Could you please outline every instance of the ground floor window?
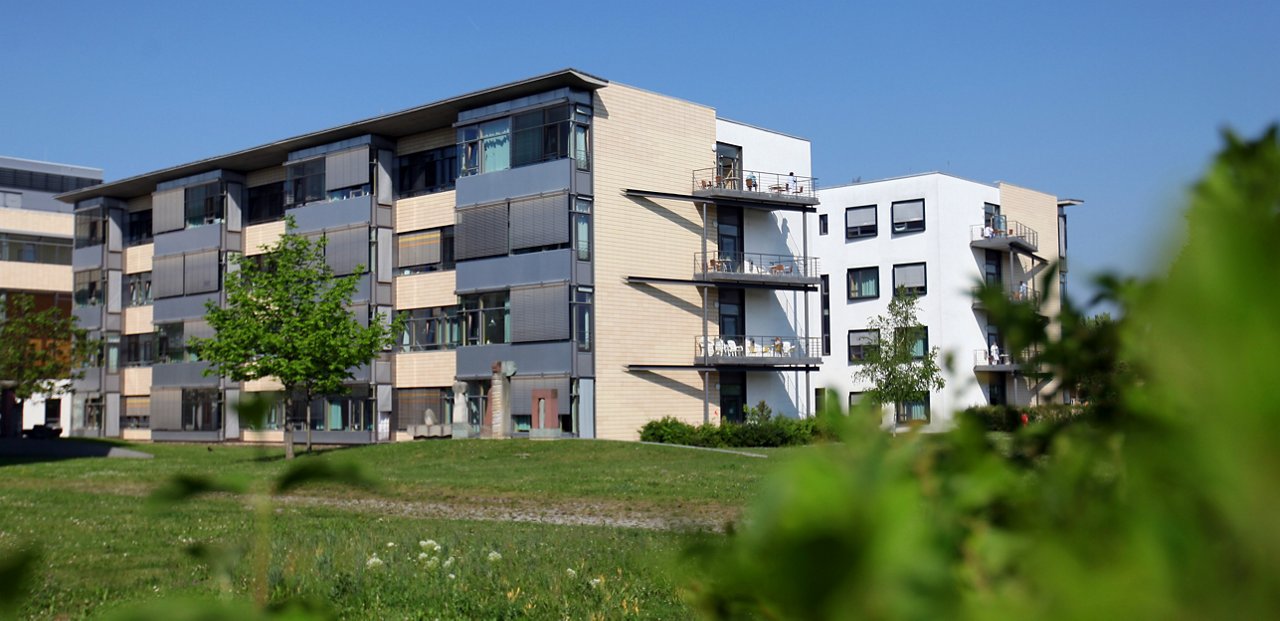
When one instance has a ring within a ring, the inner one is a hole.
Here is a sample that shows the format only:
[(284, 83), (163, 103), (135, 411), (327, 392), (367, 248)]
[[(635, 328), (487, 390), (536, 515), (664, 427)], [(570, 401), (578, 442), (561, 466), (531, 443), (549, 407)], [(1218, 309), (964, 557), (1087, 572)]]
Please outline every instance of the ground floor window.
[(395, 391), (394, 411), (397, 421), (397, 431), (410, 431), (412, 427), (424, 425), (450, 425), (453, 421), (453, 391), (449, 388), (408, 388)]
[(61, 399), (51, 398), (44, 401), (44, 424), (49, 427), (61, 427)]
[(745, 373), (737, 372), (738, 373), (722, 372), (719, 376), (720, 390), (720, 413), (722, 421), (740, 423), (745, 421), (744, 406), (746, 402), (746, 388)]
[(183, 389), (181, 397), (181, 430), (186, 431), (217, 431), (222, 427), (223, 404), (221, 392), (217, 389)]
[(930, 419), (929, 396), (925, 393), (916, 399), (900, 402), (896, 404), (896, 422), (899, 424), (928, 423)]
[(329, 395), (312, 400), (310, 423), (312, 430), (323, 431), (371, 431), (376, 423), (376, 410), (368, 386), (357, 386), (351, 388), (349, 393), (342, 395)]
[(101, 429), (101, 424), (103, 413), (103, 402), (101, 396), (76, 396), (73, 402), (73, 407), (71, 425), (73, 432), (97, 431)]
[(150, 429), (150, 419), (151, 397), (147, 396), (130, 396), (122, 398), (123, 414), (121, 421), (121, 427), (125, 429)]

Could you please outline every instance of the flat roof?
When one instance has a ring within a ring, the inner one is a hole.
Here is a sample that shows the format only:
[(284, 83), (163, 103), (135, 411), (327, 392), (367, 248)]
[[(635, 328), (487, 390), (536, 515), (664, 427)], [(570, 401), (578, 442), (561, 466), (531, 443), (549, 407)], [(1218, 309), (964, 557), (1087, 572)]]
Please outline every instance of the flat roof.
[(234, 170), (247, 172), (281, 164), (290, 152), (369, 134), (398, 137), (419, 133), (430, 127), (450, 127), (455, 121), (459, 111), (566, 87), (593, 91), (608, 85), (609, 81), (572, 68), (561, 70), (399, 111), (230, 153), (146, 173), (57, 195), (57, 199), (70, 203), (97, 197), (125, 199), (152, 193), (157, 183), (218, 169)]
[(35, 160), (6, 156), (0, 156), (0, 168), (9, 168), (37, 172), (95, 179), (101, 180), (103, 176), (103, 169), (68, 164)]

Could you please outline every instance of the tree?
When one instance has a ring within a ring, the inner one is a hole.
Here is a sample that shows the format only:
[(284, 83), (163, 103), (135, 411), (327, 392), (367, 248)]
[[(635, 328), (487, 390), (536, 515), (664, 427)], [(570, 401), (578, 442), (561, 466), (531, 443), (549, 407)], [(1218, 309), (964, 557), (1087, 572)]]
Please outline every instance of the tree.
[[(296, 224), (288, 217), (286, 233), (261, 256), (233, 258), (225, 281), (227, 304), (206, 303), (206, 319), (215, 332), (213, 338), (192, 338), (190, 345), (200, 359), (212, 364), (206, 375), (220, 374), (238, 382), (273, 377), (283, 385), (287, 412), (293, 412), (297, 402), (307, 406), (307, 450), (311, 449), (311, 400), (317, 396), (345, 392), (344, 383), (352, 377), (352, 368), (371, 362), (381, 350), (391, 345), (400, 321), (388, 326), (385, 316), (377, 315), (364, 327), (348, 309), (358, 283), (360, 268), (353, 275), (336, 278), (324, 258), (325, 237), (315, 242), (293, 232)], [(293, 458), (292, 434), (286, 430), (286, 457)]]
[(864, 360), (854, 373), (854, 378), (870, 385), (863, 397), (878, 405), (899, 404), (918, 399), (931, 391), (941, 389), (945, 384), (937, 360), (939, 349), (935, 347), (921, 352), (919, 345), (924, 339), (925, 330), (917, 320), (917, 298), (900, 287), (891, 300), (885, 313), (871, 320), (869, 328), (879, 332), (879, 339), (867, 347)]
[[(0, 387), (4, 388), (0, 400), (0, 410), (4, 414), (0, 429), (0, 436), (17, 435), (21, 430), (20, 413), (12, 411), (14, 403), (40, 393), (59, 394), (68, 386), (61, 380), (78, 379), (84, 375), (83, 366), (98, 353), (101, 344), (99, 340), (89, 338), (86, 330), (76, 327), (76, 318), (55, 305), (37, 310), (34, 297), (27, 294), (11, 294), (7, 301), (7, 307), (0, 307), (0, 363)], [(6, 302), (0, 297), (0, 306)]]

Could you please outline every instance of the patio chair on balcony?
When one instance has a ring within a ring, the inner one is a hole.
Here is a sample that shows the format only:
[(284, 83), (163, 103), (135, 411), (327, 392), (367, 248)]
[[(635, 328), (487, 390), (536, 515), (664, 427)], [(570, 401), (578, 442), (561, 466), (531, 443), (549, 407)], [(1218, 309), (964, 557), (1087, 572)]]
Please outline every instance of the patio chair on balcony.
[(737, 345), (736, 341), (731, 339), (726, 341), (725, 346), (725, 356), (742, 356), (742, 349)]
[(785, 357), (792, 357), (795, 349), (794, 344), (789, 341), (782, 344), (782, 355)]

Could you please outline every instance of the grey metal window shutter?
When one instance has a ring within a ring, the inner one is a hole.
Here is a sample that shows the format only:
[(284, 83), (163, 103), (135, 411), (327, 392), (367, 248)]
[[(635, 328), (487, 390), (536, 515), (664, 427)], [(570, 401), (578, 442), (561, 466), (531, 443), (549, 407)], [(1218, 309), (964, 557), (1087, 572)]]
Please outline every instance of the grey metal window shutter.
[(440, 229), (433, 229), (400, 234), (397, 239), (398, 245), (398, 267), (425, 265), (441, 262), (441, 239), (442, 235)]
[(923, 220), (924, 218), (924, 199), (909, 201), (899, 202), (892, 204), (893, 217), (894, 224)]
[(182, 255), (154, 257), (153, 261), (152, 284), (154, 298), (163, 298), (181, 296), (184, 292), (184, 259)]
[(153, 234), (185, 229), (185, 189), (181, 188), (154, 193), (152, 203), (152, 224)]
[(219, 280), (218, 276), (219, 268), (219, 254), (217, 250), (186, 255), (184, 272), (184, 292), (188, 294), (205, 293), (217, 291), (219, 287)]
[(894, 274), (895, 286), (916, 287), (921, 287), (925, 286), (925, 264), (911, 264), (909, 265), (899, 265), (894, 267)]
[(846, 210), (846, 227), (854, 227), (868, 225), (872, 225), (876, 223), (876, 207), (869, 207), (867, 208), (855, 208)]
[(569, 287), (566, 283), (511, 289), (511, 337), (513, 342), (524, 342), (566, 340), (570, 337)]
[(367, 270), (369, 266), (369, 256), (368, 227), (358, 227), (339, 231), (333, 231), (325, 233), (328, 239), (325, 251), (326, 261), (335, 275), (348, 275), (354, 273), (358, 266), (364, 265)]
[(325, 161), (325, 174), (326, 190), (332, 190), (361, 185), (369, 183), (370, 157), (368, 147), (361, 147), (356, 149), (334, 153), (327, 155)]
[(182, 393), (181, 389), (170, 390), (153, 388), (151, 395), (150, 412), (150, 422), (152, 430), (182, 430), (181, 417)]
[(455, 234), (455, 257), (460, 260), (503, 255), (508, 254), (508, 210), (506, 202), (458, 210), (458, 222)]
[(515, 249), (532, 248), (569, 243), (568, 193), (550, 195), (510, 201), (510, 212), (511, 247)]

